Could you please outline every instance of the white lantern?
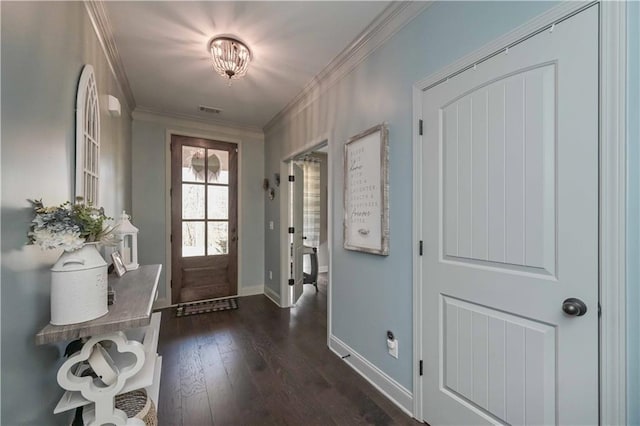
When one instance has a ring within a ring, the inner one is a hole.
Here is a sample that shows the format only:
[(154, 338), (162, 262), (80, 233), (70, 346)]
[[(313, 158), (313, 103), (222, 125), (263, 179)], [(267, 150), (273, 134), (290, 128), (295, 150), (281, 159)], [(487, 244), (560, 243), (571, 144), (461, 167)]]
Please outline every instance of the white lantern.
[(137, 243), (137, 235), (139, 230), (130, 223), (130, 217), (124, 210), (121, 216), (114, 231), (115, 235), (120, 238), (119, 251), (125, 267), (127, 271), (136, 270), (139, 266), (138, 262)]

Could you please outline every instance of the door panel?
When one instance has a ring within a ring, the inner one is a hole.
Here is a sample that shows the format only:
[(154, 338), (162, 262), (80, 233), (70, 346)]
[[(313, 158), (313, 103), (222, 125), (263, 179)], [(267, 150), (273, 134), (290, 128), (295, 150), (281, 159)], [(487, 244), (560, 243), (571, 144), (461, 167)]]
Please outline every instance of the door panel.
[(304, 244), (303, 232), (304, 230), (304, 174), (302, 168), (296, 164), (292, 162), (292, 174), (294, 177), (294, 182), (292, 182), (293, 193), (292, 214), (292, 224), (294, 231), (291, 244), (293, 256), (292, 262), (293, 262), (292, 272), (293, 272), (294, 285), (291, 304), (295, 304), (303, 292), (303, 283), (304, 277), (303, 272), (304, 260), (303, 262)]
[[(460, 398), (476, 405), (484, 411), (511, 424), (553, 424), (555, 409), (555, 363), (556, 337), (555, 328), (549, 325), (441, 295), (441, 309), (443, 329), (443, 389), (453, 398)], [(548, 400), (537, 397), (544, 394)]]
[[(425, 235), (423, 298), (424, 420), (431, 424), (598, 424), (598, 6), (594, 6), (557, 25), (553, 33), (546, 31), (539, 34), (423, 93), (424, 142), (423, 163), (423, 223)], [(586, 315), (577, 318), (562, 313), (562, 302), (569, 297), (578, 297), (589, 306)]]
[[(499, 79), (488, 86), (480, 87), (443, 108), (444, 188), (445, 253), (447, 258), (462, 260), (471, 259), (481, 262), (505, 263), (553, 272), (555, 260), (555, 117), (555, 65), (548, 65)], [(489, 158), (489, 128), (493, 139), (499, 131), (503, 134), (492, 147)], [(491, 98), (500, 98), (502, 103)]]
[(172, 299), (174, 303), (237, 295), (237, 144), (173, 135), (172, 140)]

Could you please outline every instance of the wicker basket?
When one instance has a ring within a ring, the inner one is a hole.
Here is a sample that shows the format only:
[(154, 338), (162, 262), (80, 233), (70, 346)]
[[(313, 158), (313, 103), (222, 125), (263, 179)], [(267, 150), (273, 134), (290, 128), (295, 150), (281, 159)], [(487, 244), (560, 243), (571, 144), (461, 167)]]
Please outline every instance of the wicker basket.
[(151, 398), (147, 395), (146, 391), (142, 389), (143, 390), (137, 390), (115, 396), (115, 407), (125, 412), (128, 418), (135, 418), (143, 420), (146, 426), (158, 426), (157, 412), (154, 403)]

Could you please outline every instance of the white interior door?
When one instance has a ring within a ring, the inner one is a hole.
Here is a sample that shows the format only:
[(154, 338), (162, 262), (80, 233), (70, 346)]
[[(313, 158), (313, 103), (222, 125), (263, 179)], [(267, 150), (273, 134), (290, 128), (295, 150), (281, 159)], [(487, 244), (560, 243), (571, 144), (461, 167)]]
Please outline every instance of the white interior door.
[[(423, 297), (423, 419), (431, 425), (450, 424), (598, 424), (598, 6), (594, 6), (482, 63), (423, 93), (423, 226), (425, 239)], [(574, 316), (579, 305), (564, 302), (571, 297), (582, 300), (588, 309), (584, 316)]]
[(304, 174), (302, 168), (292, 162), (291, 165), (291, 173), (294, 177), (294, 181), (291, 182), (292, 188), (291, 192), (292, 196), (291, 226), (294, 228), (294, 232), (291, 236), (290, 245), (290, 273), (293, 280), (293, 288), (291, 294), (291, 304), (295, 304), (303, 292), (303, 251), (304, 247), (303, 242), (304, 214)]

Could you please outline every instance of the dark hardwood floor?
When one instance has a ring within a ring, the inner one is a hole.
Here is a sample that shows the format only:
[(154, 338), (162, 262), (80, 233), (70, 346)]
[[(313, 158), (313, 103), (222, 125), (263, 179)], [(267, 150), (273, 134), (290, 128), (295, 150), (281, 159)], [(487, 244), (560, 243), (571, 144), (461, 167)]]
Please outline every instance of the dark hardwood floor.
[(291, 309), (281, 309), (263, 295), (240, 298), (238, 310), (219, 312), (176, 318), (174, 310), (164, 310), (158, 351), (163, 357), (162, 375), (158, 408), (159, 424), (192, 426), (211, 425), (298, 425), (420, 424), (401, 411), (327, 348), (326, 341), (326, 276), (321, 275), (318, 294), (311, 285), (305, 285), (304, 294), (296, 307)]

